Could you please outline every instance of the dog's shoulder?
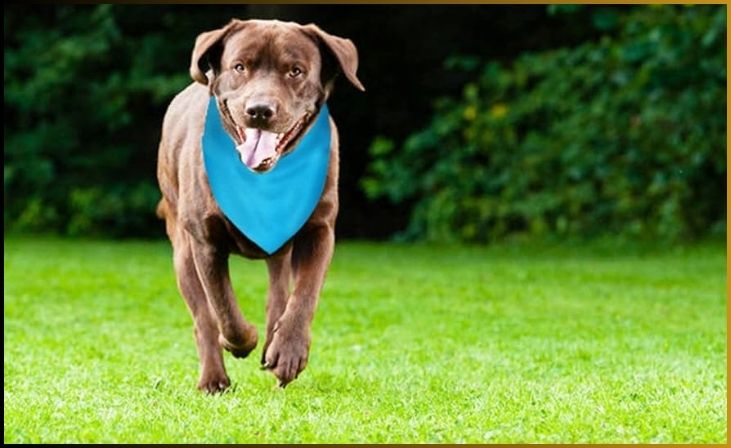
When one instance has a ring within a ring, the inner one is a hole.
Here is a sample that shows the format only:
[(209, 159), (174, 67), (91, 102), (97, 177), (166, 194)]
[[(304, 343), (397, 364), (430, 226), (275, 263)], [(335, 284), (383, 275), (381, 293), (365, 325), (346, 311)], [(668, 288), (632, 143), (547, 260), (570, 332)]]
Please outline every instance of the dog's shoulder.
[(211, 196), (203, 168), (200, 153), (200, 142), (205, 122), (205, 117), (209, 96), (208, 88), (198, 83), (192, 83), (174, 97), (167, 108), (164, 119), (158, 161), (158, 179), (168, 206), (174, 208), (174, 214), (184, 221), (197, 221), (214, 212), (216, 208)]
[(199, 164), (200, 140), (204, 128), (206, 109), (209, 96), (208, 89), (203, 85), (196, 83), (192, 83), (173, 98), (167, 109), (163, 122), (159, 160), (158, 164), (167, 170), (176, 182), (182, 177), (195, 175)]
[(191, 131), (196, 130), (200, 131), (202, 128), (209, 96), (208, 88), (198, 83), (192, 83), (175, 96), (170, 103), (167, 109), (163, 123), (163, 137), (178, 138)]

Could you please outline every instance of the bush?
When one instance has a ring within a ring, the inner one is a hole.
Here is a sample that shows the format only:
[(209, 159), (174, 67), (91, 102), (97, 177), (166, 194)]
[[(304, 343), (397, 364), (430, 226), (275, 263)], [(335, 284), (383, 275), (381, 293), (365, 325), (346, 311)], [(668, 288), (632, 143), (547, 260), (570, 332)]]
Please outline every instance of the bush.
[(725, 230), (726, 120), (725, 6), (649, 6), (624, 10), (605, 8), (594, 15), (595, 26), (607, 32), (601, 39), (574, 47), (520, 56), (509, 68), (489, 61), (478, 65), (474, 81), (465, 85), (461, 96), (438, 99), (430, 125), (409, 137), (401, 146), (386, 138), (377, 138), (371, 146), (372, 161), (362, 187), (371, 198), (384, 197), (412, 207), (410, 224), (403, 236), (436, 240), (489, 241), (511, 234), (592, 236), (611, 233), (635, 236), (692, 237)]
[[(136, 34), (134, 30), (148, 25), (132, 10), (109, 5), (78, 7), (65, 5), (51, 9), (32, 5), (5, 10), (5, 95), (4, 216), (6, 229), (29, 231), (54, 231), (69, 234), (143, 235), (161, 227), (153, 212), (160, 196), (155, 183), (155, 163), (161, 111), (171, 96), (189, 81), (187, 73), (178, 66), (187, 63), (190, 44), (174, 53), (166, 49), (165, 25), (156, 33)], [(149, 19), (172, 26), (165, 17)]]

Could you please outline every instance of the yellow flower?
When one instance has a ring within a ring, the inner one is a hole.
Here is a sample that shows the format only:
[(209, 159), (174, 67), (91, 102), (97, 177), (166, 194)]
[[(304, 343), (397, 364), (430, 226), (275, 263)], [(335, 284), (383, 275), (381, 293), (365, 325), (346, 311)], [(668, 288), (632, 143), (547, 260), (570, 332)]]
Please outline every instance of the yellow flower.
[(490, 111), (490, 117), (498, 119), (504, 117), (507, 113), (508, 112), (508, 108), (505, 104), (501, 103), (496, 104), (491, 107)]
[(472, 121), (476, 118), (477, 112), (476, 107), (474, 106), (469, 106), (464, 109), (463, 116), (466, 120), (471, 121)]

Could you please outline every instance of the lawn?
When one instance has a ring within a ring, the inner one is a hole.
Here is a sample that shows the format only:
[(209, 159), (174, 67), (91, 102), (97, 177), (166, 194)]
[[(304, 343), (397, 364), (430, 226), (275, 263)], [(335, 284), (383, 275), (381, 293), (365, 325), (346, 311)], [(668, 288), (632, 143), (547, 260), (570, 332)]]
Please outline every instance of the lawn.
[[(245, 361), (224, 355), (234, 389), (221, 396), (205, 396), (196, 390), (198, 367), (190, 317), (174, 283), (169, 245), (165, 242), (72, 241), (52, 239), (6, 238), (4, 253), (4, 442), (605, 442), (725, 442), (727, 437), (726, 366), (726, 250), (721, 242), (679, 247), (606, 244), (475, 247), (382, 244), (342, 242), (338, 246), (314, 323), (312, 349), (308, 369), (286, 389), (275, 388), (275, 377), (258, 368), (261, 346)], [(267, 272), (263, 263), (234, 259), (231, 273), (242, 310), (262, 330)]]

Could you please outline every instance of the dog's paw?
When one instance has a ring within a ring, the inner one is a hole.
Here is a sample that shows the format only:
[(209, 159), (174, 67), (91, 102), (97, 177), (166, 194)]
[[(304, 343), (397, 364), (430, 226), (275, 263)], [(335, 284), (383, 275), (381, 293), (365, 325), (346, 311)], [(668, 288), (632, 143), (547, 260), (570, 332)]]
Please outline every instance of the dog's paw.
[(310, 343), (310, 337), (308, 332), (304, 331), (297, 331), (285, 326), (281, 328), (275, 328), (271, 342), (267, 348), (263, 358), (263, 363), (262, 368), (270, 370), (276, 376), (279, 381), (279, 386), (283, 388), (297, 377), (304, 369), (307, 363)]
[(276, 328), (278, 328), (278, 324), (274, 324), (273, 328), (268, 328), (266, 334), (265, 340), (262, 351), (260, 363), (263, 367), (266, 363), (266, 355), (269, 347), (273, 339), (274, 333)]
[(197, 387), (199, 390), (208, 394), (216, 394), (224, 392), (231, 384), (229, 379), (225, 372), (217, 372), (215, 373), (206, 373), (202, 374)]
[(223, 336), (223, 334), (219, 334), (219, 342), (222, 347), (223, 348), (231, 353), (235, 358), (245, 358), (256, 347), (258, 340), (258, 336), (256, 328), (252, 325), (247, 325), (241, 335), (238, 335), (234, 340), (230, 340)]

